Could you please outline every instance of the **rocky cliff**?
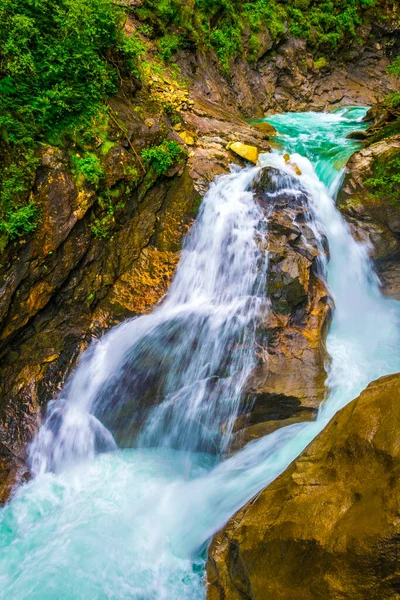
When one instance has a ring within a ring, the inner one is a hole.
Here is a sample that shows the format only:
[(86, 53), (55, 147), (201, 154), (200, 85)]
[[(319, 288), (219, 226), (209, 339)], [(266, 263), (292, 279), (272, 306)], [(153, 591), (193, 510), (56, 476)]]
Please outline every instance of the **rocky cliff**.
[(338, 413), (324, 430), (280, 477), (236, 514), (214, 539), (209, 550), (207, 599), (212, 600), (331, 600), (377, 600), (398, 598), (400, 593), (399, 524), (398, 511), (400, 448), (397, 437), (400, 423), (399, 375), (391, 375), (371, 383), (363, 393)]
[(375, 109), (370, 113), (377, 112), (377, 119), (367, 130), (363, 148), (352, 157), (347, 165), (343, 187), (339, 193), (338, 206), (350, 225), (353, 235), (359, 240), (368, 245), (370, 254), (382, 283), (382, 289), (385, 295), (400, 300), (400, 270), (399, 266), (400, 248), (400, 188), (398, 180), (400, 165), (400, 119), (397, 113), (391, 114), (387, 110)]

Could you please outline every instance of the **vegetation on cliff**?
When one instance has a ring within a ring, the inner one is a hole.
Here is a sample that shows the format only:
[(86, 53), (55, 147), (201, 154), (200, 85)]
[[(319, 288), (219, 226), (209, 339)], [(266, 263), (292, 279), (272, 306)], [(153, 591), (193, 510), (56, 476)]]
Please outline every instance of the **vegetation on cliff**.
[[(41, 144), (48, 143), (72, 150), (70, 167), (80, 180), (98, 187), (102, 176), (101, 158), (94, 153), (98, 139), (107, 146), (108, 99), (120, 89), (123, 82), (129, 80), (131, 97), (140, 89), (141, 82), (164, 63), (170, 61), (178, 50), (186, 49), (198, 52), (216, 52), (222, 72), (228, 76), (234, 59), (242, 56), (253, 62), (267, 51), (274, 52), (273, 44), (290, 36), (305, 38), (316, 59), (315, 65), (325, 65), (328, 57), (348, 45), (348, 39), (356, 39), (358, 26), (366, 19), (371, 19), (378, 7), (376, 0), (325, 1), (307, 0), (255, 0), (242, 3), (237, 0), (142, 0), (127, 7), (109, 0), (63, 0), (55, 5), (47, 0), (3, 0), (0, 11), (0, 246), (31, 233), (41, 218), (40, 209), (28, 194), (33, 184), (38, 163), (37, 150)], [(149, 47), (157, 50), (157, 58), (153, 53), (149, 63), (145, 54)], [(133, 27), (125, 27), (127, 15), (131, 17)], [(154, 167), (154, 158), (145, 160)], [(170, 118), (176, 116), (172, 105)]]
[(13, 239), (33, 231), (38, 215), (38, 209), (26, 196), (37, 165), (35, 150), (38, 144), (58, 138), (73, 137), (75, 128), (79, 130), (78, 135), (91, 130), (91, 120), (99, 115), (105, 97), (118, 91), (119, 79), (125, 74), (138, 79), (137, 63), (142, 47), (136, 36), (128, 37), (123, 31), (124, 11), (111, 0), (63, 0), (55, 5), (47, 0), (3, 0), (0, 10), (0, 145), (1, 152), (0, 232)]
[[(384, 204), (390, 204), (396, 206), (400, 206), (400, 149), (394, 146), (392, 151), (388, 155), (384, 153), (373, 160), (371, 167), (371, 176), (365, 180), (365, 186), (375, 200), (379, 201)], [(367, 141), (367, 145), (371, 145), (382, 140), (389, 143), (397, 138), (400, 133), (400, 92), (393, 92), (384, 98), (380, 110), (383, 110), (383, 117), (377, 131), (372, 125), (372, 135)], [(388, 72), (398, 78), (400, 83), (400, 57), (398, 57), (388, 66)]]
[(286, 0), (256, 0), (244, 2), (237, 0), (195, 0), (191, 2), (184, 0), (144, 0), (135, 11), (137, 16), (143, 23), (143, 32), (150, 36), (158, 39), (160, 54), (168, 60), (176, 50), (193, 46), (210, 47), (216, 51), (224, 72), (230, 72), (230, 61), (245, 51), (249, 60), (257, 58), (260, 46), (260, 35), (265, 34), (266, 24), (273, 40), (288, 34), (307, 40), (311, 48), (322, 54), (330, 54), (356, 36), (356, 30), (367, 14), (367, 10), (375, 7), (375, 0), (343, 0), (335, 1), (297, 0), (293, 3)]

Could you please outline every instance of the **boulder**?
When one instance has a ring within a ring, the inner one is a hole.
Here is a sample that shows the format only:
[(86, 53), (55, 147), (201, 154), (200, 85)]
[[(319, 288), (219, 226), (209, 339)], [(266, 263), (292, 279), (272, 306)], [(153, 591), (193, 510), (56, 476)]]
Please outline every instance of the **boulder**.
[(257, 333), (258, 362), (248, 381), (238, 417), (235, 424), (231, 450), (238, 448), (248, 441), (259, 437), (287, 424), (316, 418), (319, 405), (325, 397), (326, 361), (325, 338), (331, 315), (331, 303), (327, 290), (319, 272), (319, 259), (323, 253), (324, 239), (318, 240), (308, 223), (308, 196), (297, 178), (287, 175), (282, 180), (282, 172), (270, 167), (263, 167), (253, 184), (256, 198), (268, 216), (268, 236), (265, 250), (268, 254), (267, 293), (270, 303), (270, 312), (259, 321)]
[(282, 475), (238, 512), (214, 538), (210, 547), (207, 570), (208, 580), (207, 600), (366, 600), (396, 600), (400, 593), (400, 521), (400, 446), (398, 436), (400, 425), (400, 374), (380, 378), (368, 386), (360, 396), (336, 414), (328, 425)]
[(265, 134), (267, 137), (276, 135), (277, 133), (275, 127), (266, 121), (260, 121), (256, 122), (251, 123), (253, 127)]
[(257, 147), (248, 145), (241, 142), (232, 142), (228, 144), (226, 148), (231, 151), (238, 155), (242, 158), (256, 165), (258, 160), (259, 151)]
[(367, 131), (363, 130), (358, 130), (352, 132), (346, 136), (348, 140), (349, 139), (360, 140), (364, 140), (368, 138), (368, 134)]

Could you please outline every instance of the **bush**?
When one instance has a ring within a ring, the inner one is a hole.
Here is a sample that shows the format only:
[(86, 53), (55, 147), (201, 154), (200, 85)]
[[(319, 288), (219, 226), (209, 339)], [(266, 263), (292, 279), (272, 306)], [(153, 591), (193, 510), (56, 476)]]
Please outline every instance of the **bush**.
[(382, 198), (392, 204), (399, 205), (400, 203), (400, 153), (396, 153), (396, 154), (383, 163), (375, 162), (373, 166), (373, 176), (365, 181), (365, 184), (374, 196)]
[(179, 35), (173, 34), (168, 34), (161, 37), (158, 41), (158, 45), (160, 57), (165, 61), (169, 61), (174, 53), (180, 48), (181, 44), (181, 39)]
[(27, 205), (21, 207), (14, 210), (10, 210), (7, 214), (5, 219), (0, 223), (0, 231), (8, 236), (12, 240), (28, 235), (35, 230), (39, 215), (39, 210), (34, 202), (30, 201)]
[(151, 167), (158, 176), (167, 172), (170, 167), (180, 160), (182, 160), (186, 154), (184, 149), (174, 140), (170, 141), (164, 140), (160, 145), (142, 150), (141, 155), (146, 166)]
[(104, 172), (100, 160), (94, 153), (86, 152), (84, 156), (76, 155), (72, 155), (72, 163), (78, 186), (80, 186), (85, 181), (97, 187), (101, 178), (104, 177)]

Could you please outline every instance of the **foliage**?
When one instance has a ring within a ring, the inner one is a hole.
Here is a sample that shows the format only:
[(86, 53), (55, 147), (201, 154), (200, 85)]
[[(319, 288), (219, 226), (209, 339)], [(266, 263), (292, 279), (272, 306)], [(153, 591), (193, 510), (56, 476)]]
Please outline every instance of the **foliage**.
[(141, 155), (146, 166), (151, 167), (158, 176), (167, 172), (169, 168), (185, 156), (185, 150), (174, 140), (170, 141), (164, 140), (160, 145), (151, 147), (147, 149), (142, 150)]
[(373, 176), (365, 181), (365, 184), (374, 196), (382, 198), (392, 204), (400, 205), (400, 154), (398, 151), (397, 153), (384, 162), (375, 161), (373, 168)]
[(83, 156), (76, 154), (72, 156), (72, 163), (78, 186), (80, 186), (85, 181), (97, 187), (101, 178), (104, 177), (104, 172), (99, 158), (94, 154), (90, 152), (86, 152)]
[(181, 40), (179, 35), (173, 34), (166, 34), (159, 39), (158, 42), (159, 53), (161, 58), (166, 61), (169, 61), (174, 53), (179, 49), (181, 45)]
[[(61, 135), (65, 131), (84, 121), (88, 122), (99, 111), (104, 98), (117, 91), (120, 78), (127, 76), (138, 77), (137, 63), (143, 47), (136, 37), (127, 37), (123, 31), (124, 11), (111, 0), (61, 0), (55, 3), (50, 0), (2, 0), (0, 7), (0, 148), (3, 159), (1, 163), (0, 216), (3, 231), (19, 231), (18, 235), (31, 232), (36, 222), (31, 205), (26, 203), (27, 190), (35, 168), (34, 151), (38, 143)], [(15, 175), (22, 164), (26, 174), (19, 179)], [(24, 202), (27, 209), (21, 212)]]
[(358, 26), (362, 23), (367, 14), (371, 14), (376, 4), (376, 0), (255, 0), (242, 2), (238, 0), (195, 0), (193, 11), (184, 0), (143, 0), (139, 8), (135, 9), (136, 14), (143, 24), (151, 28), (152, 35), (163, 36), (159, 43), (163, 46), (162, 55), (169, 59), (178, 48), (186, 45), (195, 44), (201, 47), (210, 46), (216, 51), (223, 71), (229, 74), (232, 60), (244, 53), (250, 61), (256, 58), (260, 44), (260, 37), (267, 28), (273, 40), (277, 40), (289, 33), (294, 36), (306, 39), (310, 47), (319, 55), (333, 55), (338, 49), (346, 46), (351, 38), (355, 39)]
[(100, 209), (100, 217), (95, 219), (91, 225), (91, 228), (95, 238), (100, 239), (107, 239), (109, 236), (115, 225), (115, 215), (118, 210), (122, 209), (126, 206), (121, 199), (125, 190), (123, 187), (118, 187), (112, 190), (107, 190), (98, 196), (98, 205)]
[(387, 69), (389, 73), (398, 77), (400, 77), (400, 56), (398, 56), (388, 67), (388, 69)]
[(5, 214), (6, 218), (0, 222), (0, 232), (5, 234), (12, 240), (22, 237), (34, 231), (38, 220), (39, 214), (38, 208), (34, 202), (30, 201), (30, 202), (14, 210), (10, 210)]

